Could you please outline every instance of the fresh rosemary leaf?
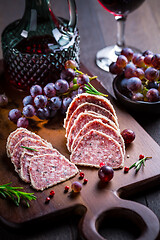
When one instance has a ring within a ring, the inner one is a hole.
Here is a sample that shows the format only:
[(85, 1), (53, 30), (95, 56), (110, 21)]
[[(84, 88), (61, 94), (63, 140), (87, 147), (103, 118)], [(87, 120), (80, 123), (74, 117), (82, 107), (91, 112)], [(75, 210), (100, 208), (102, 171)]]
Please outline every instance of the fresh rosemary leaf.
[(19, 191), (23, 189), (23, 187), (13, 187), (12, 188), (11, 183), (6, 183), (8, 184), (1, 185), (0, 188), (0, 195), (6, 199), (7, 198), (9, 198), (16, 204), (14, 205), (19, 206), (21, 200), (24, 200), (26, 204), (29, 207), (30, 206), (28, 201), (35, 200), (36, 200), (36, 195), (35, 197), (33, 193), (29, 193), (21, 191)]
[(23, 146), (21, 146), (21, 148), (22, 148), (34, 151), (39, 151), (37, 150), (29, 147)]
[(84, 88), (86, 93), (97, 95), (108, 97), (109, 96), (98, 91), (89, 83), (84, 85), (86, 86)]

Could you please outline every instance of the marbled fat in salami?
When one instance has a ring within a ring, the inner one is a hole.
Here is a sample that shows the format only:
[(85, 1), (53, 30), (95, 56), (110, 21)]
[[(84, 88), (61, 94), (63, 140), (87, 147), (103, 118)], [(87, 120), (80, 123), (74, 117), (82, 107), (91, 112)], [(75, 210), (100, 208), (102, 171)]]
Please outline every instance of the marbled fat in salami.
[(119, 131), (116, 130), (112, 127), (107, 124), (104, 124), (101, 120), (97, 119), (91, 121), (84, 125), (84, 126), (79, 132), (74, 139), (74, 140), (71, 147), (71, 153), (77, 145), (81, 138), (92, 129), (104, 133), (109, 136), (116, 140), (121, 146), (123, 153), (125, 153), (125, 146), (124, 141)]
[(118, 128), (119, 126), (119, 125), (116, 117), (108, 110), (102, 107), (95, 104), (86, 102), (87, 103), (83, 103), (78, 106), (71, 116), (68, 122), (66, 129), (66, 137), (68, 136), (70, 129), (72, 126), (77, 117), (81, 112), (90, 111), (100, 114), (107, 117), (108, 118), (115, 123)]
[(76, 147), (73, 151), (70, 157), (70, 161), (75, 164), (78, 165), (90, 166), (95, 167), (99, 167), (101, 162), (102, 162), (107, 165), (112, 167), (114, 169), (122, 168), (123, 167), (124, 159), (124, 155), (121, 148), (120, 144), (111, 137), (101, 132), (95, 130), (91, 130), (91, 131), (84, 135)]
[(95, 95), (86, 93), (82, 93), (82, 94), (77, 95), (73, 100), (69, 106), (67, 111), (65, 120), (64, 121), (64, 127), (66, 128), (68, 124), (68, 122), (71, 116), (76, 109), (80, 104), (88, 102), (88, 103), (92, 103), (100, 106), (103, 107), (108, 110), (116, 117), (116, 114), (114, 109), (110, 101), (106, 98), (102, 96)]
[(29, 170), (31, 182), (32, 187), (36, 189), (37, 190), (41, 190), (41, 191), (58, 183), (65, 181), (74, 176), (78, 173), (78, 169), (74, 164), (67, 160), (64, 156), (60, 155), (60, 156), (53, 154), (46, 154), (42, 155), (34, 156), (31, 161), (30, 164)]

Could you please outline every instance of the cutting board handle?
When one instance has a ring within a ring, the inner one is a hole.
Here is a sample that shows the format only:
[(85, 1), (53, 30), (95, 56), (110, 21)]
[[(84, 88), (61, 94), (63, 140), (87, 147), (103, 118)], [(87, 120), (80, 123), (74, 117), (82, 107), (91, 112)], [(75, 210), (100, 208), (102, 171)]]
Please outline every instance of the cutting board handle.
[(98, 227), (100, 223), (100, 220), (102, 220), (102, 217), (108, 213), (110, 213), (112, 217), (121, 216), (125, 217), (125, 219), (132, 221), (137, 227), (140, 230), (141, 234), (137, 239), (138, 240), (155, 240), (157, 237), (159, 233), (160, 228), (158, 219), (156, 216), (150, 209), (143, 205), (129, 200), (124, 200), (120, 198), (115, 194), (112, 192), (108, 193), (110, 194), (107, 193), (106, 205), (104, 203), (104, 196), (96, 202), (96, 206), (91, 205), (87, 210), (85, 215), (81, 222), (80, 229), (85, 240), (105, 240), (98, 232)]

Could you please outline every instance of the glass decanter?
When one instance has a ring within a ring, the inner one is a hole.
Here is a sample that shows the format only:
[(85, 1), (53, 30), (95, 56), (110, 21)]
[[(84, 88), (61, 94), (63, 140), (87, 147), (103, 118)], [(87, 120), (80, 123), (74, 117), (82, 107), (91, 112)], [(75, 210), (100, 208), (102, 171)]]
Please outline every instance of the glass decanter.
[(10, 84), (21, 90), (28, 90), (32, 85), (37, 84), (41, 85), (43, 87), (48, 82), (54, 82), (59, 78), (59, 74), (65, 63), (68, 59), (74, 59), (79, 65), (79, 43), (80, 39), (78, 30), (76, 26), (77, 20), (77, 14), (75, 2), (74, 0), (68, 0), (70, 20), (58, 17), (54, 14), (49, 0), (25, 0), (25, 10), (22, 19), (16, 21), (8, 25), (2, 34), (2, 46), (4, 62), (5, 75)]

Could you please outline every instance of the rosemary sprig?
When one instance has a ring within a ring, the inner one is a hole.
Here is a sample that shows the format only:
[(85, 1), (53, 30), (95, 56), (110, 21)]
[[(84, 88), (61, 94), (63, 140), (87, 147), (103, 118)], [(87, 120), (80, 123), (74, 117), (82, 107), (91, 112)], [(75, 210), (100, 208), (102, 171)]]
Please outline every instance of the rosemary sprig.
[(98, 91), (89, 83), (84, 85), (86, 86), (84, 88), (86, 93), (97, 95), (108, 97), (109, 96)]
[(20, 145), (22, 146), (20, 147), (28, 150), (37, 151), (38, 151), (38, 150), (28, 147)]
[(140, 159), (129, 167), (129, 170), (133, 168), (134, 167), (136, 171), (136, 174), (138, 172), (142, 165), (145, 166), (145, 161), (152, 158), (153, 157), (145, 157), (141, 159)]
[(29, 207), (31, 206), (29, 204), (28, 201), (35, 200), (36, 200), (36, 195), (35, 197), (33, 193), (29, 193), (25, 192), (19, 190), (24, 188), (22, 187), (13, 187), (12, 188), (11, 183), (6, 183), (8, 184), (1, 185), (0, 188), (0, 195), (5, 198), (7, 198), (7, 197), (11, 199), (16, 205), (17, 206), (19, 206), (21, 200), (24, 200), (28, 208)]

